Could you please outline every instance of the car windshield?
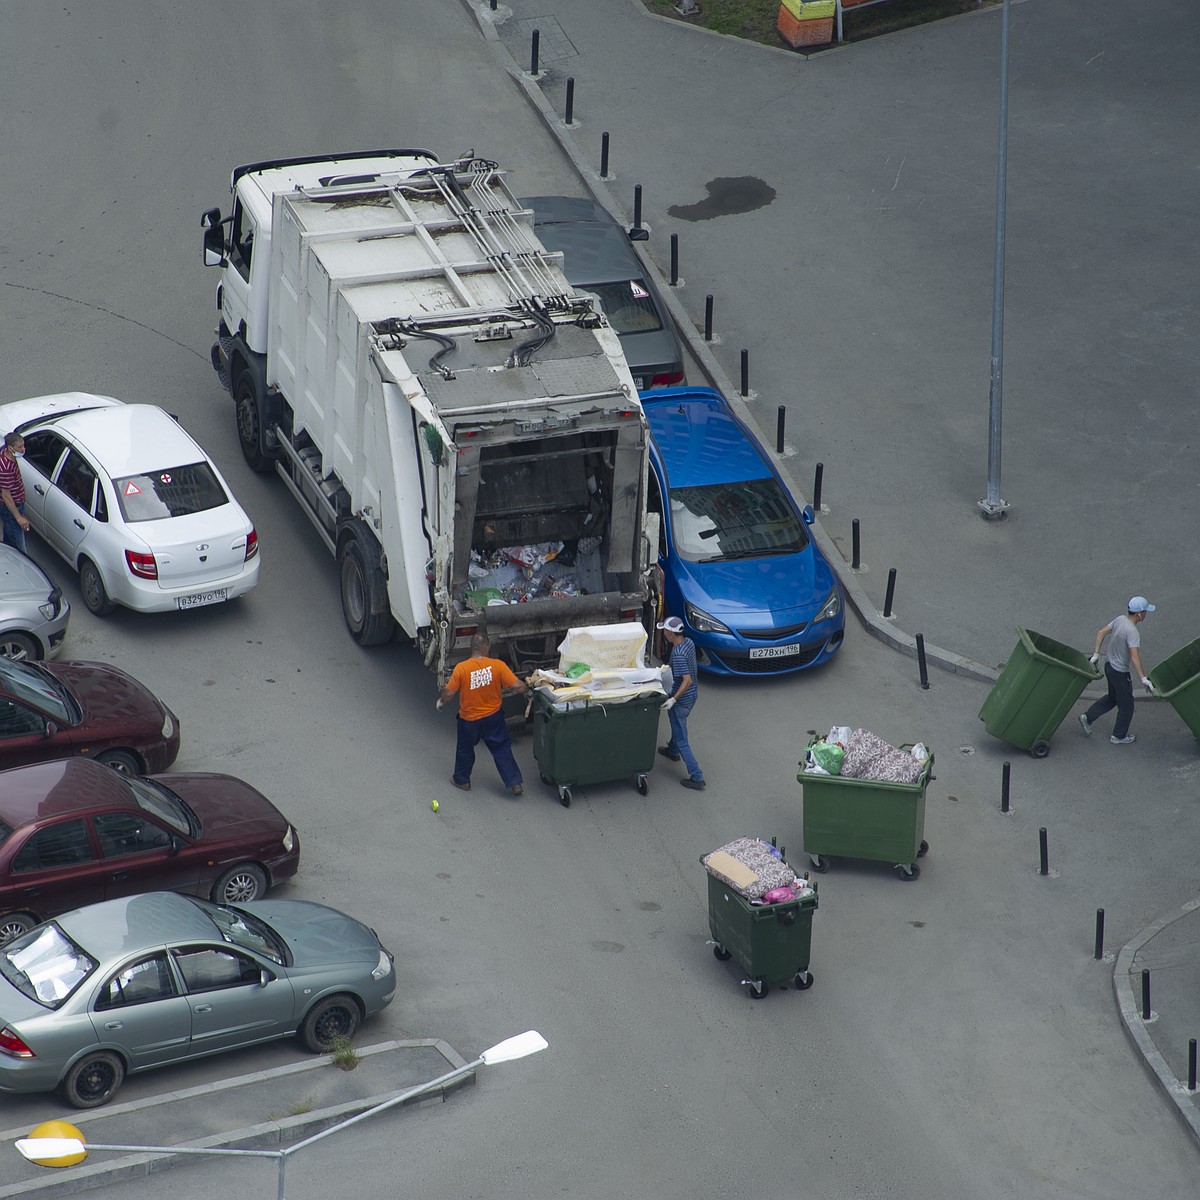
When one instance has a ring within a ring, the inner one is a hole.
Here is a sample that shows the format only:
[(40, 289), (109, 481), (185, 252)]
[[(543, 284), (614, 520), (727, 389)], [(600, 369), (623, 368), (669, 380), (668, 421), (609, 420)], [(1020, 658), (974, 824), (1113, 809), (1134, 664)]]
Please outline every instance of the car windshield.
[(215, 508), (228, 503), (228, 497), (210, 464), (206, 461), (115, 479), (113, 483), (124, 520), (130, 523), (182, 516)]
[(72, 724), (73, 720), (66, 692), (58, 681), (41, 667), (0, 657), (0, 683), (8, 694), (26, 704), (40, 709), (65, 724)]
[(779, 482), (771, 477), (744, 482), (677, 488), (670, 491), (670, 514), (675, 550), (684, 560), (696, 562), (724, 561), (796, 553), (809, 546), (808, 534)]
[(223, 940), (262, 955), (282, 965), (289, 965), (289, 957), (285, 943), (267, 923), (241, 909), (225, 905), (215, 905), (193, 897), (188, 898), (205, 912), (217, 927)]
[(181, 798), (168, 788), (155, 780), (130, 776), (125, 779), (139, 807), (156, 817), (165, 824), (183, 834), (193, 833), (191, 813)]
[(8, 943), (0, 951), (0, 973), (25, 995), (51, 1009), (58, 1008), (97, 967), (97, 962), (62, 932), (56, 924), (46, 924)]
[(586, 290), (596, 295), (611, 326), (619, 335), (628, 334), (654, 332), (663, 328), (661, 319), (648, 289), (642, 280), (635, 279), (613, 283), (584, 285)]

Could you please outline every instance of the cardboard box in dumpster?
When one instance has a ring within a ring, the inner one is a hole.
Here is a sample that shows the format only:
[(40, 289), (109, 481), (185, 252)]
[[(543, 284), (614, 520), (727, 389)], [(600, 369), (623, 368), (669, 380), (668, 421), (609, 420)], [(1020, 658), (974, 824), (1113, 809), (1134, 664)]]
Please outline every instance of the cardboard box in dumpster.
[(575, 663), (583, 663), (593, 670), (642, 668), (644, 664), (644, 652), (647, 639), (646, 630), (639, 622), (622, 623), (571, 629), (558, 647), (560, 654), (560, 671), (566, 673)]

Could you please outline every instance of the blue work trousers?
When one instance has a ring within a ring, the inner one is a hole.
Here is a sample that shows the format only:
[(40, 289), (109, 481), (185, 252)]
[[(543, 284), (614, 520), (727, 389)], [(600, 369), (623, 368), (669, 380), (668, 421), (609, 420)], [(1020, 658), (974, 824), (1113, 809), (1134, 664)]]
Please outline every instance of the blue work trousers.
[(457, 744), (453, 777), (455, 782), (462, 784), (469, 783), (475, 760), (475, 748), (481, 739), (491, 752), (505, 787), (510, 788), (523, 784), (522, 774), (514, 758), (511, 740), (502, 710), (498, 710), (494, 714), (475, 720), (464, 720), (461, 716), (457, 718)]
[(677, 755), (681, 758), (691, 778), (698, 782), (703, 781), (703, 773), (690, 746), (688, 736), (687, 721), (693, 705), (685, 706), (677, 702), (667, 713), (671, 730), (671, 737), (666, 749), (672, 756)]
[(1097, 718), (1116, 708), (1117, 714), (1112, 735), (1121, 739), (1128, 734), (1134, 710), (1134, 700), (1131, 673), (1118, 671), (1106, 661), (1105, 670), (1108, 691), (1106, 696), (1089, 707), (1086, 714), (1089, 724), (1094, 723)]
[[(25, 553), (27, 552), (25, 532), (9, 511), (6, 505), (0, 505), (0, 516), (2, 516), (3, 530), (3, 542)], [(18, 511), (23, 515), (25, 506), (23, 502), (17, 504)]]

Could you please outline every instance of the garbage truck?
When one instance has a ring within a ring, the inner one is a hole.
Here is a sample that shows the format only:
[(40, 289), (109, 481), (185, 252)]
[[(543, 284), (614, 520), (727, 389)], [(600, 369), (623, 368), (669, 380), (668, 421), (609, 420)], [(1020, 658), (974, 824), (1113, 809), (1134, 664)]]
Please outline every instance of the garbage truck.
[(569, 628), (624, 621), (652, 622), (657, 593), (655, 516), (647, 514), (648, 426), (618, 340), (593, 296), (568, 285), (559, 254), (546, 251), (496, 163), (469, 155), (447, 165), (421, 149), (388, 149), (252, 163), (231, 172), (232, 210), (203, 212), (203, 261), (220, 269), (213, 365), (232, 399), (241, 451), (252, 470), (278, 473), (336, 561), (345, 626), (362, 647), (408, 637), (442, 685), (479, 630), (518, 674), (557, 662), (556, 647)]

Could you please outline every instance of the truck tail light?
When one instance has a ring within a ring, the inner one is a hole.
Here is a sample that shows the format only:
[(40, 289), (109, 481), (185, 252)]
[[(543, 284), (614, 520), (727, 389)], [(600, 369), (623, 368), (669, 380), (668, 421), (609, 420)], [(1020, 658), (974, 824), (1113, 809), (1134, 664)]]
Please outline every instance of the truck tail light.
[(158, 575), (157, 564), (154, 555), (132, 551), (127, 549), (124, 553), (128, 569), (135, 576), (148, 579), (156, 579)]
[(248, 561), (254, 557), (258, 552), (259, 547), (256, 530), (252, 527), (247, 536), (244, 560)]
[(455, 642), (471, 639), (478, 631), (478, 626), (460, 626), (455, 629)]
[(14, 1057), (28, 1059), (36, 1057), (33, 1051), (7, 1026), (0, 1031), (0, 1052), (7, 1054)]

